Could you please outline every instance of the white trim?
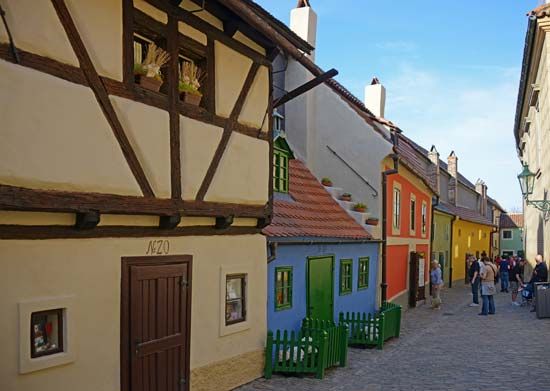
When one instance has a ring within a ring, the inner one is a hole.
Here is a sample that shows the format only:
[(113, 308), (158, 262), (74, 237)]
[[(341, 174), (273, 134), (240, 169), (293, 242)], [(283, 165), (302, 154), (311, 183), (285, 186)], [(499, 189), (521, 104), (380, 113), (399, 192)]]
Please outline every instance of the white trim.
[[(392, 235), (400, 235), (402, 222), (402, 188), (400, 183), (394, 180), (392, 188), (392, 214), (391, 212), (392, 220)], [(394, 207), (395, 203), (395, 190), (398, 190), (399, 194), (399, 202), (398, 206), (399, 212), (398, 221), (399, 225), (397, 227), (394, 223), (395, 219)]]
[[(410, 194), (409, 207), (410, 207), (409, 214), (410, 221), (409, 222), (409, 234), (412, 236), (416, 236), (417, 220), (418, 215), (417, 212), (417, 202), (415, 194), (411, 192)], [(414, 221), (413, 220), (413, 210), (412, 205), (414, 201)], [(414, 223), (414, 227), (413, 228), (413, 223)]]
[[(508, 241), (509, 240), (513, 240), (513, 230), (511, 229), (502, 229), (501, 234), (501, 239), (504, 240)], [(504, 236), (504, 232), (510, 232), (511, 237), (509, 238), (505, 238)]]
[[(249, 287), (249, 283), (248, 279), (251, 273), (250, 269), (252, 265), (237, 265), (233, 266), (220, 266), (220, 297), (219, 326), (219, 336), (221, 337), (251, 329), (250, 318), (251, 315), (249, 310), (250, 308), (249, 304), (250, 300)], [(226, 294), (226, 281), (227, 275), (231, 275), (234, 274), (245, 274), (245, 290), (244, 294), (245, 302), (246, 319), (242, 322), (226, 325), (225, 316)]]
[[(19, 373), (22, 374), (67, 364), (75, 361), (77, 356), (75, 338), (76, 332), (76, 328), (73, 314), (75, 298), (74, 296), (64, 296), (60, 297), (50, 297), (38, 298), (26, 301), (22, 301), (18, 303), (19, 315)], [(31, 314), (35, 312), (44, 311), (59, 308), (63, 309), (63, 352), (39, 357), (35, 358), (31, 358), (30, 332), (31, 320)]]

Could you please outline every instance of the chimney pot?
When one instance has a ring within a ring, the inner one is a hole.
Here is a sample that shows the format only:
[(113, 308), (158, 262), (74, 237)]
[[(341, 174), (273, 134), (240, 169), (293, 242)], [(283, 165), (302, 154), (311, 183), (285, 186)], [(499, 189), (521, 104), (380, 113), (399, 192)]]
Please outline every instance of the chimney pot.
[(458, 183), (458, 170), (457, 166), (458, 162), (458, 158), (453, 150), (449, 156), (448, 155), (447, 161), (448, 167), (448, 171), (451, 176), (449, 183), (448, 190), (448, 194), (449, 202), (454, 205), (458, 204), (457, 203)]
[[(296, 7), (291, 10), (290, 21), (290, 29), (307, 42), (314, 47), (316, 46), (317, 16), (317, 15), (310, 6), (309, 1), (305, 0), (299, 0)], [(312, 51), (309, 56), (312, 61), (315, 61), (315, 51)]]
[(365, 99), (364, 104), (375, 116), (379, 117), (384, 118), (385, 111), (386, 89), (375, 76), (369, 85), (365, 86)]

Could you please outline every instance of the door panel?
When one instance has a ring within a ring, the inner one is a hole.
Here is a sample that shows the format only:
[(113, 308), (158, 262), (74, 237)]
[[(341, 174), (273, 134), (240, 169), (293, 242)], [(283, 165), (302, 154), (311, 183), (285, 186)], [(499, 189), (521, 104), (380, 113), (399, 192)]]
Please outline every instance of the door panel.
[[(189, 354), (189, 331), (190, 298), (188, 290), (190, 277), (190, 262), (177, 263), (178, 257), (171, 257), (165, 260), (157, 256), (158, 262), (153, 259), (141, 258), (134, 261), (123, 261), (123, 328), (125, 313), (128, 318), (127, 330), (122, 330), (123, 340), (122, 364), (126, 366), (128, 381), (122, 380), (123, 390), (132, 391), (179, 391), (188, 390)], [(124, 346), (128, 348), (125, 353)], [(174, 263), (170, 262), (174, 258)]]
[(324, 257), (322, 258), (308, 258), (308, 317), (316, 318), (320, 319), (333, 320), (333, 257)]

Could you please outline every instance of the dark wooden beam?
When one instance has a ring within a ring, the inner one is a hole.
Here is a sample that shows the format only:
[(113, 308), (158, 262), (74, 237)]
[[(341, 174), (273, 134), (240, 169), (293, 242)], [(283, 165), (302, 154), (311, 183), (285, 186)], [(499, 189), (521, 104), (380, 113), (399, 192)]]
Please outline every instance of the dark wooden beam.
[(215, 224), (215, 228), (218, 229), (227, 229), (233, 224), (234, 218), (233, 214), (228, 216), (220, 216), (216, 217)]
[(214, 39), (208, 38), (207, 45), (206, 61), (207, 61), (207, 87), (206, 99), (207, 111), (214, 115), (216, 114), (216, 90), (215, 86), (216, 74), (215, 61), (216, 63), (215, 48), (215, 44)]
[(133, 42), (133, 26), (134, 22), (133, 9), (133, 0), (122, 0), (123, 12), (123, 21), (122, 44), (123, 53), (122, 54), (123, 78), (123, 83), (127, 86), (131, 86), (134, 82), (133, 67), (134, 63)]
[(323, 83), (327, 80), (334, 77), (339, 73), (334, 68), (318, 76), (302, 85), (287, 93), (278, 99), (273, 103), (273, 107), (276, 108), (305, 93), (306, 92)]
[(181, 169), (180, 126), (180, 117), (178, 108), (180, 99), (178, 86), (179, 84), (179, 69), (178, 57), (179, 53), (178, 36), (178, 21), (172, 16), (168, 15), (167, 37), (168, 51), (170, 58), (167, 71), (169, 110), (170, 144), (171, 182), (171, 195), (173, 199), (181, 199)]
[(89, 211), (85, 212), (78, 212), (76, 215), (76, 219), (75, 228), (80, 229), (91, 229), (95, 228), (98, 224), (100, 220), (100, 213), (97, 211)]
[(233, 37), (238, 30), (239, 27), (235, 19), (228, 19), (230, 20), (225, 20), (223, 21), (223, 25), (224, 33), (230, 37)]
[(199, 226), (177, 227), (173, 229), (165, 229), (154, 227), (101, 226), (88, 230), (79, 230), (73, 227), (67, 226), (32, 226), (10, 225), (0, 225), (0, 239), (23, 240), (58, 239), (59, 238), (71, 239), (94, 238), (111, 238), (134, 237), (140, 238), (151, 237), (175, 237), (184, 236), (241, 235), (260, 234), (261, 230), (255, 227), (239, 227), (232, 226), (225, 229), (217, 229), (213, 226)]
[(268, 65), (268, 60), (261, 54), (242, 43), (225, 34), (224, 31), (218, 29), (209, 23), (190, 12), (180, 7), (175, 7), (162, 0), (145, 0), (149, 3), (159, 9), (163, 10), (169, 14), (173, 14), (179, 20), (204, 33), (209, 37), (216, 39), (243, 55), (250, 58), (255, 62), (257, 62), (263, 65)]
[(210, 186), (217, 169), (229, 142), (231, 134), (233, 129), (233, 125), (237, 120), (249, 91), (260, 66), (258, 63), (253, 63), (248, 73), (241, 91), (231, 112), (230, 117), (224, 128), (222, 136), (209, 167), (197, 194), (196, 200), (201, 201), (203, 200)]
[(79, 61), (80, 66), (107, 120), (110, 125), (129, 166), (145, 197), (154, 197), (153, 191), (147, 179), (139, 161), (130, 143), (118, 118), (110, 100), (106, 89), (93, 64), (66, 5), (64, 0), (51, 0), (72, 47)]
[(169, 216), (179, 214), (186, 216), (195, 216), (214, 217), (222, 215), (233, 215), (237, 217), (246, 217), (259, 218), (265, 216), (267, 205), (247, 205), (187, 200), (164, 199), (97, 193), (72, 192), (64, 191), (32, 189), (0, 184), (0, 210), (73, 213), (95, 211), (104, 214), (146, 215)]

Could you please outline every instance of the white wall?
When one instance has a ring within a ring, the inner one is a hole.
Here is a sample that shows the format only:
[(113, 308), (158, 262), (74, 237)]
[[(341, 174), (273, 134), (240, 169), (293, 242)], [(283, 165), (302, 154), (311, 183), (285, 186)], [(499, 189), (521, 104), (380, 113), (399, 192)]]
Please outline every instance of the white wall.
[[(323, 84), (311, 90), (303, 96), (291, 101), (285, 105), (285, 124), (288, 140), (297, 156), (305, 161), (308, 167), (318, 179), (325, 177), (331, 178), (335, 186), (344, 188), (345, 192), (350, 192), (356, 201), (366, 203), (372, 216), (381, 218), (381, 160), (392, 152), (392, 145), (369, 125), (338, 95), (329, 87)], [(311, 75), (301, 64), (291, 61), (287, 67), (285, 88), (288, 92), (310, 79)], [(378, 191), (378, 196), (374, 197), (373, 192), (364, 182), (327, 149), (327, 145), (336, 151)]]

